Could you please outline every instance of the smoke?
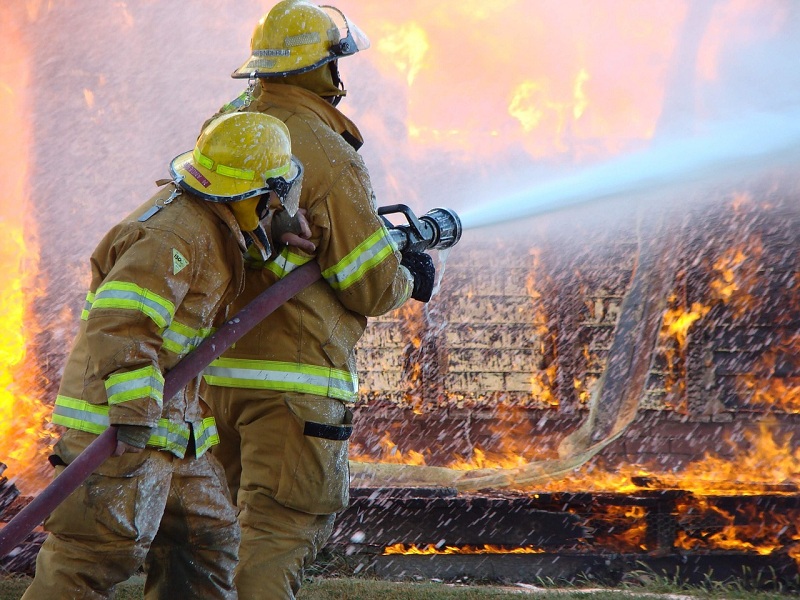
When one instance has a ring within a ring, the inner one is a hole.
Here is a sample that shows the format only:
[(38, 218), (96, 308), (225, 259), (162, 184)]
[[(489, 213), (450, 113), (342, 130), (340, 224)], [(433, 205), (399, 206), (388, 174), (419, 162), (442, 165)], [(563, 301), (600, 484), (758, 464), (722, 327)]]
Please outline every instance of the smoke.
[[(683, 180), (698, 180), (777, 159), (782, 150), (792, 153), (793, 108), (800, 106), (800, 4), (790, 0), (720, 0), (641, 3), (613, 0), (601, 4), (572, 0), (505, 0), (500, 3), (456, 0), (373, 3), (341, 0), (334, 2), (371, 37), (372, 47), (340, 64), (349, 92), (341, 107), (362, 129), (366, 142), (361, 153), (368, 166), (379, 205), (407, 203), (420, 215), (436, 205), (457, 209), (468, 227), (530, 216), (607, 197), (661, 189)], [(28, 127), (33, 151), (28, 169), (29, 213), (34, 215), (43, 241), (40, 264), (46, 293), (38, 307), (44, 322), (58, 322), (65, 306), (80, 312), (88, 272), (86, 258), (106, 230), (155, 191), (152, 181), (167, 176), (166, 165), (174, 156), (192, 147), (202, 121), (242, 91), (246, 83), (228, 76), (244, 60), (253, 26), (272, 3), (255, 0), (223, 1), (200, 0), (192, 5), (192, 19), (181, 19), (165, 0), (135, 3), (59, 0), (8, 4), (11, 17), (0, 22), (0, 33), (11, 23), (19, 27), (32, 72), (5, 92), (31, 98), (26, 113), (14, 116)]]
[(480, 206), (468, 207), (461, 215), (466, 229), (513, 221), (605, 199), (628, 197), (631, 206), (668, 201), (681, 189), (697, 190), (709, 185), (736, 184), (768, 168), (799, 162), (800, 150), (800, 76), (794, 59), (800, 52), (800, 4), (776, 0), (764, 3), (715, 0), (687, 5), (685, 17), (675, 32), (675, 48), (665, 66), (662, 106), (650, 141), (636, 152), (629, 147), (615, 157), (588, 165), (576, 161), (567, 166), (551, 162), (545, 167), (560, 174), (544, 176), (541, 161), (530, 163), (520, 176)]

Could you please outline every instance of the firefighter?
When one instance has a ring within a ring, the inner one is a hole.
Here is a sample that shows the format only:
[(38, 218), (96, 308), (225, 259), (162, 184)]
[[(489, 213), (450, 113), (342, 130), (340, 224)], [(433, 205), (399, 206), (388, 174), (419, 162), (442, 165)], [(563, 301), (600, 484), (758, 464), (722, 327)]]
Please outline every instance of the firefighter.
[(244, 253), (268, 256), (270, 243), (260, 219), (271, 210), (296, 202), (303, 167), (292, 156), (288, 130), (279, 119), (258, 113), (235, 113), (218, 119), (200, 135), (193, 150), (177, 156), (170, 164), (172, 179), (159, 182), (164, 188), (107, 233), (91, 256), (91, 282), (76, 339), (65, 368), (54, 408), (53, 422), (67, 428), (50, 457), (58, 474), (110, 425), (118, 427), (116, 452), (44, 521), (49, 534), (38, 554), (35, 577), (24, 599), (111, 598), (116, 584), (134, 575), (147, 559), (146, 598), (174, 599), (178, 598), (231, 599), (237, 597), (233, 581), (240, 532), (222, 468), (207, 450), (219, 441), (215, 420), (198, 396), (199, 378), (171, 398), (163, 397), (164, 374), (230, 316), (231, 303), (243, 287)]
[[(435, 276), (433, 262), (426, 253), (400, 255), (378, 213), (368, 172), (358, 151), (363, 139), (355, 124), (335, 107), (346, 92), (339, 76), (338, 59), (369, 47), (367, 38), (334, 7), (320, 7), (302, 0), (285, 0), (275, 5), (257, 24), (251, 41), (251, 56), (232, 76), (251, 80), (247, 91), (219, 111), (261, 112), (281, 118), (290, 129), (294, 150), (306, 170), (300, 201), (312, 234), (305, 250), (284, 246), (276, 260), (247, 271), (242, 304), (302, 264), (316, 260), (324, 277), (284, 304), (206, 370), (207, 399), (219, 423), (221, 442), (213, 451), (223, 464), (239, 511), (242, 538), (235, 582), (241, 598), (295, 598), (304, 572), (332, 533), (335, 514), (348, 506), (348, 440), (353, 429), (351, 409), (358, 392), (354, 348), (365, 329), (367, 317), (380, 315), (398, 308), (411, 297), (425, 302), (430, 299)], [(278, 231), (293, 229), (280, 214), (273, 225)]]

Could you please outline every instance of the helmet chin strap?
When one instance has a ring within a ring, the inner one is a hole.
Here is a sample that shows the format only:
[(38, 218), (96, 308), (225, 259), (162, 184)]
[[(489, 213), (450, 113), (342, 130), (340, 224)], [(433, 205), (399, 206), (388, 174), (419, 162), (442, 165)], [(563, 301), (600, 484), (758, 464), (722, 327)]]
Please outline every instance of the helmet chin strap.
[(252, 255), (256, 254), (261, 260), (266, 261), (272, 256), (273, 249), (263, 226), (260, 221), (257, 227), (252, 231), (242, 233), (248, 243), (248, 254)]
[[(336, 60), (328, 62), (333, 84), (344, 92), (346, 92), (344, 85), (339, 73), (338, 65), (338, 61)], [(325, 98), (330, 102), (332, 106), (336, 107), (344, 96), (344, 94), (340, 95), (332, 96)]]

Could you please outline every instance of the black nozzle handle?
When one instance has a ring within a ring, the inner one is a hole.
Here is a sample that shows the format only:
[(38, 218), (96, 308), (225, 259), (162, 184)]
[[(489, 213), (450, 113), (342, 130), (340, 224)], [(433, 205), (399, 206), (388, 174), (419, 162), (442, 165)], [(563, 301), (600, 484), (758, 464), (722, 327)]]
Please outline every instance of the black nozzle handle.
[[(450, 209), (438, 208), (433, 209), (419, 219), (408, 206), (403, 204), (396, 204), (378, 208), (378, 214), (383, 218), (393, 240), (401, 252), (406, 251), (422, 252), (432, 249), (444, 249), (452, 247), (460, 240), (462, 229), (461, 221), (456, 213)], [(390, 214), (401, 214), (407, 219), (408, 225), (394, 225), (386, 218)]]

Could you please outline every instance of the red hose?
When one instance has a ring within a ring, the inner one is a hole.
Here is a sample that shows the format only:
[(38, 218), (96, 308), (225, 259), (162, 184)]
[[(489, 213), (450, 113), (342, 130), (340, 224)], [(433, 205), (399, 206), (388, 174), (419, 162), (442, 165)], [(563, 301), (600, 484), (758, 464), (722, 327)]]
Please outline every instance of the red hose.
[[(320, 269), (316, 262), (310, 262), (297, 269), (265, 290), (209, 337), (165, 375), (163, 396), (170, 399), (196, 377), (214, 360), (283, 303), (320, 278)], [(116, 447), (116, 428), (112, 426), (100, 435), (50, 484), (0, 530), (0, 558), (4, 557), (21, 542), (102, 463), (111, 456)]]

